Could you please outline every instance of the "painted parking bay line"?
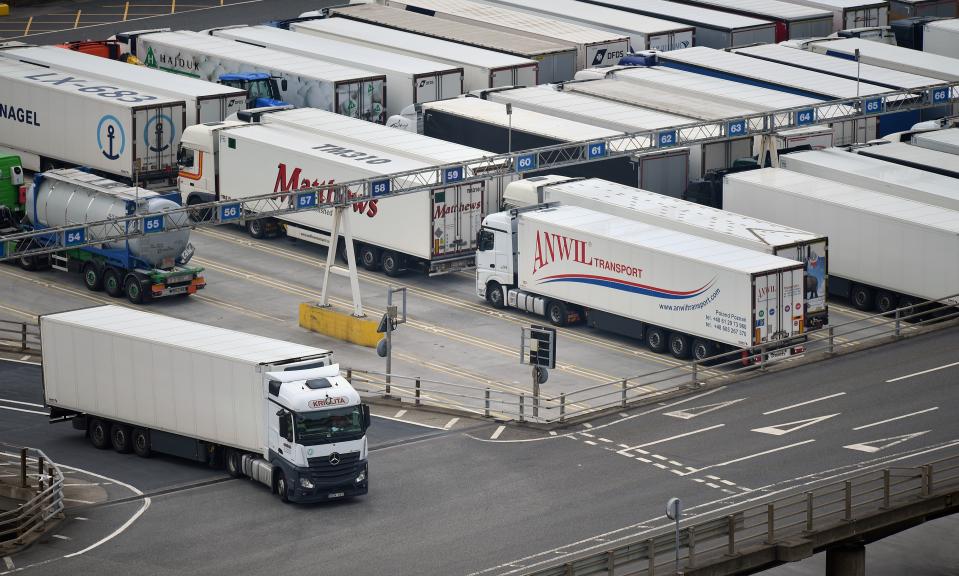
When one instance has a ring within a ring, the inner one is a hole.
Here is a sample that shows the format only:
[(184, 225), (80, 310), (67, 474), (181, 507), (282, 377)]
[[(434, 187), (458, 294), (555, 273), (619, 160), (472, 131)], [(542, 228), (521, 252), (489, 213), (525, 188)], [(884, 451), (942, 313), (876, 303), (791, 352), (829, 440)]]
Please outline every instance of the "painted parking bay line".
[(950, 368), (955, 366), (959, 366), (959, 362), (955, 362), (953, 363), (937, 367), (914, 373), (898, 377), (884, 381), (887, 383), (891, 383), (937, 371)]

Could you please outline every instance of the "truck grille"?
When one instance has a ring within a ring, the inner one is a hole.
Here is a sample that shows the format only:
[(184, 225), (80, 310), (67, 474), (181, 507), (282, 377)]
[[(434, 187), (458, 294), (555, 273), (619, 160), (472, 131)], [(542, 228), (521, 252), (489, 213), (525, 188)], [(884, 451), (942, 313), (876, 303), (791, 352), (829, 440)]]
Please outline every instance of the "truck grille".
[(362, 466), (359, 452), (339, 454), (339, 463), (335, 465), (330, 464), (328, 456), (313, 458), (308, 458), (310, 477), (319, 486), (330, 486), (349, 482), (358, 474)]

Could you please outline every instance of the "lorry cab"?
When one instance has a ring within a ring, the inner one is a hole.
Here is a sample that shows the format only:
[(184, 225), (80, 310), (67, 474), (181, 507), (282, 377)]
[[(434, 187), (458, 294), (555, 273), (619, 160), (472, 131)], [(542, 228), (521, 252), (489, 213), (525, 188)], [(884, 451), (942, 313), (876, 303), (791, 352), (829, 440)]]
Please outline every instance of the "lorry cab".
[(186, 128), (181, 136), (178, 154), (178, 188), (184, 205), (213, 201), (219, 198), (219, 181), (217, 173), (218, 133), (221, 129), (244, 125), (245, 122), (228, 120), (194, 125)]
[(17, 224), (24, 214), (24, 208), (26, 200), (26, 189), (22, 164), (19, 156), (0, 156), (0, 229), (16, 228)]
[(516, 257), (514, 236), (516, 232), (515, 216), (509, 212), (499, 212), (487, 215), (483, 222), (477, 238), (476, 269), (476, 288), (478, 296), (485, 299), (496, 308), (503, 308), (505, 301), (505, 289), (516, 285)]
[(282, 86), (278, 86), (275, 78), (266, 73), (235, 73), (221, 75), (218, 80), (219, 84), (245, 90), (247, 94), (247, 108), (256, 108), (286, 105), (280, 98), (281, 91), (287, 90), (287, 80), (281, 79)]

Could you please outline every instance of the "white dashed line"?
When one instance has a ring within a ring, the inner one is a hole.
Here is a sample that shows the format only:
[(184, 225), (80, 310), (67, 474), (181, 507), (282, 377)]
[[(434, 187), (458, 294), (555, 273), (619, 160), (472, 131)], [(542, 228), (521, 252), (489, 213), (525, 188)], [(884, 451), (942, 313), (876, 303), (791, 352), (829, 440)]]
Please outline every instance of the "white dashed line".
[(720, 478), (716, 476), (712, 475), (707, 475), (706, 478), (714, 480), (720, 480)]
[(636, 460), (646, 463), (651, 463), (652, 461), (646, 458), (638, 457), (636, 457)]
[(505, 429), (505, 426), (501, 425), (494, 432), (491, 436), (490, 438), (491, 440), (495, 440), (499, 438), (499, 437)]
[(885, 381), (886, 383), (890, 383), (929, 373), (941, 370), (955, 366), (959, 365), (959, 362), (949, 364), (934, 368), (895, 378)]
[(75, 517), (74, 520), (81, 521), (86, 521), (89, 520), (85, 517)]
[(14, 562), (12, 560), (10, 556), (4, 556), (3, 560), (5, 565), (8, 570), (11, 570), (15, 568)]
[(655, 454), (652, 454), (652, 457), (661, 460), (668, 460), (668, 458), (667, 457)]
[(735, 486), (735, 483), (727, 480), (720, 479), (720, 482), (728, 486)]
[(706, 485), (712, 488), (720, 488), (720, 486), (714, 483), (708, 482), (707, 481)]
[(681, 466), (683, 465), (679, 462), (673, 460), (669, 460), (669, 463), (675, 466)]
[(63, 501), (76, 502), (76, 503), (85, 504), (94, 504), (94, 502), (85, 500), (68, 498), (63, 498)]
[(59, 534), (53, 534), (52, 537), (63, 540), (71, 540), (71, 538), (70, 537)]
[(596, 446), (597, 444), (596, 442), (588, 440), (587, 440), (583, 442), (589, 445)]
[(680, 470), (676, 470), (674, 469), (669, 471), (679, 476), (683, 476), (684, 474), (684, 472)]
[(611, 443), (614, 441), (604, 438), (599, 438), (600, 441), (606, 443)]
[(618, 444), (619, 447), (624, 448), (628, 448), (629, 446), (625, 444)]
[(725, 493), (732, 494), (736, 493), (735, 492), (731, 490), (724, 488), (720, 489)]
[(557, 432), (553, 431), (551, 431), (549, 432), (550, 436), (556, 436), (557, 434)]
[(705, 480), (700, 478), (694, 478), (693, 481), (699, 483), (705, 483)]
[(583, 426), (587, 428), (591, 428), (594, 426), (590, 423), (583, 423)]
[(580, 432), (577, 434), (579, 434), (586, 437), (593, 438), (595, 437), (595, 435), (585, 432)]
[(668, 467), (662, 464), (658, 463), (653, 463), (654, 466), (661, 469), (667, 469)]
[(393, 417), (396, 418), (400, 418), (406, 414), (407, 412), (407, 410), (403, 409), (400, 410), (399, 409)]
[(876, 426), (890, 422), (902, 419), (921, 414), (933, 411), (938, 410), (938, 407), (934, 407), (911, 413), (881, 421), (857, 427), (853, 428), (854, 431), (856, 431)]
[(768, 415), (780, 412), (794, 408), (810, 404), (824, 400), (833, 398), (847, 394), (843, 392), (838, 393), (822, 397), (791, 405), (769, 411), (763, 413), (763, 415)]
[(445, 430), (449, 430), (459, 421), (459, 417), (455, 417), (448, 421), (447, 423), (444, 427)]

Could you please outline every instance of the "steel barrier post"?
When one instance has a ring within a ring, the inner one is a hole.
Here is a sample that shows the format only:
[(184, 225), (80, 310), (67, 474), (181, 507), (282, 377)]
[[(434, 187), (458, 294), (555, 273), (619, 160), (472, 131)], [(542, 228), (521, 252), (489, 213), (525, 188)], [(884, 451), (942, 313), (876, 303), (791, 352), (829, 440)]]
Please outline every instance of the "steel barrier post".
[(727, 516), (728, 547), (727, 551), (727, 555), (732, 556), (736, 555), (735, 548), (735, 514)]
[(900, 310), (898, 307), (895, 311), (895, 335), (898, 339), (901, 335), (901, 327)]
[(828, 330), (828, 337), (827, 354), (831, 355), (834, 354), (834, 327), (829, 325)]
[(687, 567), (693, 567), (695, 563), (695, 526), (691, 526), (687, 528), (688, 542), (688, 558)]
[(347, 369), (346, 374), (346, 379), (352, 386), (352, 369)]
[(486, 387), (484, 394), (484, 417), (490, 417), (490, 388)]
[(775, 541), (774, 534), (775, 536), (774, 518), (775, 520), (774, 511), (774, 504), (770, 503), (767, 506), (767, 535), (766, 544), (773, 544)]
[(813, 532), (813, 499), (814, 497), (812, 492), (806, 492), (806, 532)]
[(698, 362), (693, 360), (692, 365), (691, 379), (691, 383), (695, 388), (698, 383)]
[(621, 407), (626, 407), (627, 403), (627, 390), (628, 382), (626, 378), (622, 380), (621, 403)]
[(852, 521), (852, 481), (844, 481), (844, 504), (845, 508), (844, 513), (844, 521)]
[(384, 398), (390, 398), (391, 396), (391, 386), (390, 379), (389, 375), (387, 375), (387, 379), (385, 385), (385, 393)]
[(881, 509), (888, 509), (890, 505), (890, 484), (891, 474), (889, 469), (883, 469), (883, 501)]
[(43, 486), (42, 477), (44, 470), (44, 458), (42, 454), (38, 454), (38, 473), (39, 491), (43, 491)]
[(926, 479), (927, 483), (927, 487), (926, 489), (927, 495), (932, 495), (933, 489), (934, 476), (933, 471), (933, 465), (926, 465), (927, 473)]
[(418, 406), (420, 405), (421, 389), (421, 380), (418, 376), (415, 380), (415, 405)]
[(27, 455), (28, 451), (27, 448), (21, 448), (20, 457), (20, 488), (27, 488)]
[(607, 560), (607, 570), (608, 576), (614, 576), (615, 570), (615, 553), (612, 549), (606, 552)]
[(566, 397), (565, 393), (561, 393), (560, 396), (559, 419), (560, 423), (565, 421), (565, 415)]
[(572, 563), (568, 562), (564, 564), (564, 576), (572, 576), (574, 575), (574, 571)]
[(519, 402), (519, 421), (524, 423), (525, 419), (525, 393), (520, 393)]
[(21, 351), (27, 351), (27, 324), (25, 321), (21, 326)]
[(647, 550), (649, 562), (648, 572), (648, 576), (655, 576), (655, 552), (654, 539), (647, 539)]
[(765, 372), (766, 368), (766, 346), (761, 344), (760, 351), (760, 370)]
[(921, 483), (920, 490), (920, 497), (925, 498), (930, 495), (929, 488), (929, 466), (924, 464), (921, 468), (921, 474), (920, 479)]

